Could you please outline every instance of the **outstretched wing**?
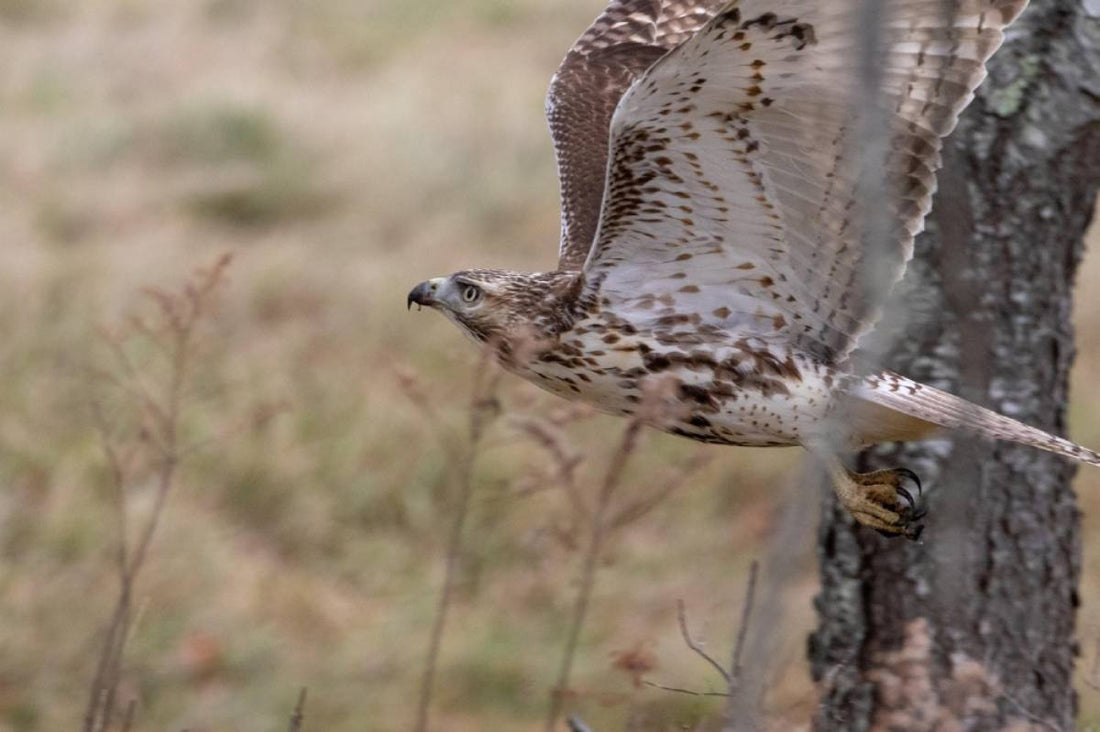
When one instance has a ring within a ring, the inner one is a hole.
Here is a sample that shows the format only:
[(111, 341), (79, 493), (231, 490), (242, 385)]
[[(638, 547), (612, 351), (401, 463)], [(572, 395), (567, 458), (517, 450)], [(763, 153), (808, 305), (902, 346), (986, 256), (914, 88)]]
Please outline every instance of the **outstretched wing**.
[(606, 9), (575, 43), (565, 57), (551, 83), (547, 98), (547, 116), (556, 152), (562, 200), (562, 229), (559, 260), (560, 270), (579, 270), (587, 257), (596, 231), (605, 182), (610, 121), (623, 93), (659, 58), (691, 36), (711, 18), (726, 0), (612, 0)]
[(890, 138), (883, 168), (889, 227), (885, 241), (875, 240), (876, 262), (865, 262), (870, 240), (859, 191), (861, 72), (859, 55), (862, 1), (848, 0), (771, 2), (746, 0), (728, 5), (700, 31), (652, 67), (623, 98), (612, 121), (612, 157), (597, 239), (585, 268), (608, 306), (651, 319), (659, 337), (687, 340), (709, 330), (784, 341), (829, 361), (843, 359), (878, 316), (880, 294), (900, 279), (931, 204), (943, 135), (949, 134), (985, 73), (985, 61), (1002, 42), (1002, 29), (1021, 11), (1027, 0), (883, 0), (879, 99)]

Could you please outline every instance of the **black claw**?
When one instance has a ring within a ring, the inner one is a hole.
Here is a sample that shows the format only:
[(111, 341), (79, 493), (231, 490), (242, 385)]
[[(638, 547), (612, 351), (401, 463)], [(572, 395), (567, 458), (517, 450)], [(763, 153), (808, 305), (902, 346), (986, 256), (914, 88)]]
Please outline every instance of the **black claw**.
[(924, 525), (920, 520), (926, 513), (922, 511), (909, 517), (904, 517), (902, 521), (899, 525), (899, 530), (893, 531), (876, 528), (874, 530), (881, 535), (888, 538), (893, 538), (904, 537), (912, 541), (918, 541), (924, 529)]
[(921, 520), (926, 516), (927, 510), (919, 503), (923, 493), (923, 488), (918, 475), (913, 471), (906, 468), (896, 468), (892, 471), (901, 479), (910, 479), (916, 487), (917, 498), (911, 492), (898, 481), (898, 485), (893, 486), (897, 495), (909, 505), (893, 505), (885, 504), (898, 514), (898, 521), (891, 529), (874, 528), (878, 533), (888, 538), (894, 538), (902, 536), (912, 541), (918, 541), (924, 530), (924, 525)]
[(922, 496), (922, 485), (918, 475), (913, 471), (906, 468), (896, 468), (895, 471), (901, 475), (912, 480), (915, 485), (916, 485), (918, 496)]
[(896, 492), (904, 498), (908, 502), (911, 509), (915, 509), (916, 503), (913, 498), (911, 494), (908, 490), (903, 487), (899, 485), (895, 487)]

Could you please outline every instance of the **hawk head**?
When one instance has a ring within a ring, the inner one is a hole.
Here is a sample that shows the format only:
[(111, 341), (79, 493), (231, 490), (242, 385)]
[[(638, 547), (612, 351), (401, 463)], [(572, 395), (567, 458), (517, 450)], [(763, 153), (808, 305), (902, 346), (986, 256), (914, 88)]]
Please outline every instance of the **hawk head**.
[(571, 326), (576, 313), (584, 278), (577, 272), (523, 273), (497, 270), (475, 269), (457, 272), (449, 276), (430, 279), (417, 285), (408, 295), (407, 305), (426, 306), (440, 311), (476, 341), (482, 343), (494, 341), (503, 344), (513, 344), (518, 339), (552, 339)]

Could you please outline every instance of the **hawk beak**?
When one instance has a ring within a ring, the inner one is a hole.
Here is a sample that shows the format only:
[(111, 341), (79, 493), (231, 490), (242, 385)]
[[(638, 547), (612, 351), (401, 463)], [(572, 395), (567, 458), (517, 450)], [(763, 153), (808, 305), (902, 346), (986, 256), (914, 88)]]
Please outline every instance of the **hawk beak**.
[(411, 309), (412, 304), (417, 304), (418, 306), (428, 306), (430, 307), (436, 303), (434, 296), (439, 286), (440, 279), (439, 278), (420, 283), (411, 290), (407, 297), (407, 308)]

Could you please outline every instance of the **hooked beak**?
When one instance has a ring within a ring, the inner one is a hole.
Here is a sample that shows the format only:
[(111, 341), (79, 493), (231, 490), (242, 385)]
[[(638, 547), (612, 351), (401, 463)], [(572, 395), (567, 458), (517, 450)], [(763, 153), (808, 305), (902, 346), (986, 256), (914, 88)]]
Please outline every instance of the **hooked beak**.
[(419, 306), (433, 306), (436, 302), (434, 296), (444, 278), (436, 278), (418, 284), (409, 293), (407, 299), (407, 308), (411, 309), (412, 304), (416, 304)]

